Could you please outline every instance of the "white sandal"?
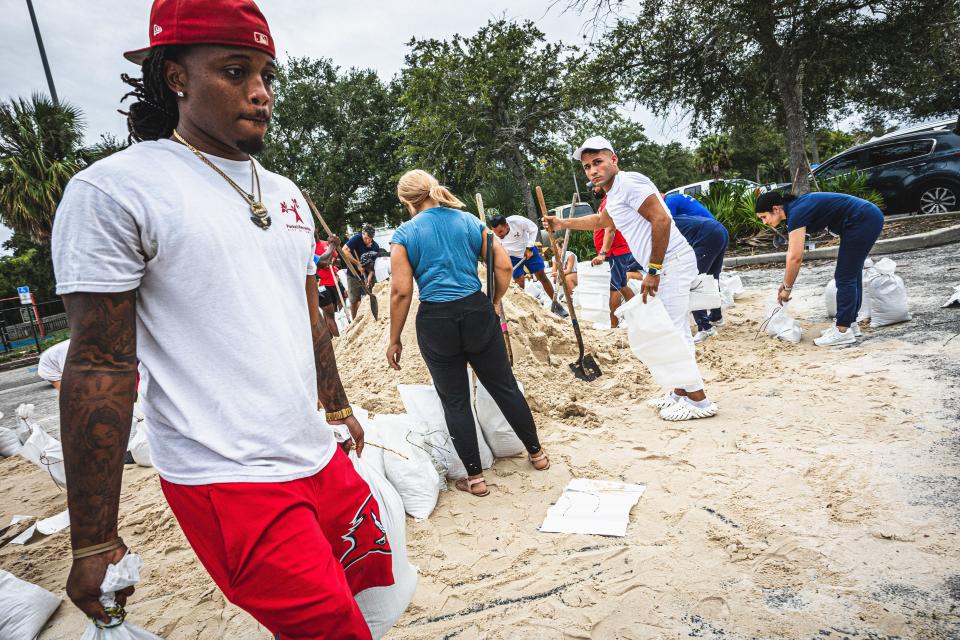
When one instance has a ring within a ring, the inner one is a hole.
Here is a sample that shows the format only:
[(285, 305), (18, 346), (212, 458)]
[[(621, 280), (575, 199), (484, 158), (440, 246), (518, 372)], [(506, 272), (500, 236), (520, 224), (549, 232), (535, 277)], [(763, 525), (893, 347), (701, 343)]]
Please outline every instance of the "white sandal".
[(649, 399), (646, 402), (647, 406), (660, 410), (671, 406), (678, 402), (672, 393), (669, 392), (664, 395)]
[(665, 420), (672, 421), (682, 421), (714, 417), (718, 412), (718, 405), (711, 401), (707, 407), (699, 407), (686, 400), (682, 400), (661, 410), (660, 417)]

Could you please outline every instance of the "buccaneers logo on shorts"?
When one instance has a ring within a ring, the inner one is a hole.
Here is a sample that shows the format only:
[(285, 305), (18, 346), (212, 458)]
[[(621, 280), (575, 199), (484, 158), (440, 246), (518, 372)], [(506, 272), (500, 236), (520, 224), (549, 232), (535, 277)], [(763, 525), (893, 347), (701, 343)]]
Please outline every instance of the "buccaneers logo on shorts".
[(392, 553), (384, 526), (380, 520), (377, 505), (371, 493), (364, 501), (354, 517), (346, 534), (341, 537), (349, 546), (346, 552), (341, 556), (340, 561), (345, 571), (354, 564), (372, 554), (380, 554), (391, 555)]

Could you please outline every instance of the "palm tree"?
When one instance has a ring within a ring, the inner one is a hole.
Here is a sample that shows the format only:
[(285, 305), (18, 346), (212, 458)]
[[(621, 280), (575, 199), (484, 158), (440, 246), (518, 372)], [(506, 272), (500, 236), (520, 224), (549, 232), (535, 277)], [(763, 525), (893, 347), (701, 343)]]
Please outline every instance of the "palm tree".
[(711, 173), (714, 179), (720, 179), (723, 172), (732, 167), (730, 141), (729, 136), (725, 134), (711, 134), (701, 140), (695, 154), (697, 169), (703, 173)]
[(46, 96), (34, 94), (29, 100), (22, 98), (0, 103), (0, 221), (18, 232), (28, 236), (38, 244), (48, 242), (51, 233), (54, 214), (68, 180), (88, 162), (88, 152), (81, 147), (84, 127), (80, 110), (66, 103), (55, 104)]

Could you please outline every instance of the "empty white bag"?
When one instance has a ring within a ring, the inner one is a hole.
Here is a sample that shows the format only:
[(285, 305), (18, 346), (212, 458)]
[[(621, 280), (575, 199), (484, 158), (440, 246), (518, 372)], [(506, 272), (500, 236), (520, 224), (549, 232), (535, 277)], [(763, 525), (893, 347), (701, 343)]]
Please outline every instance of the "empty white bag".
[[(140, 580), (139, 572), (142, 566), (142, 560), (139, 555), (128, 551), (117, 564), (108, 565), (106, 573), (101, 585), (102, 594), (99, 599), (100, 603), (108, 610), (116, 605), (115, 592), (137, 584)], [(161, 640), (159, 637), (130, 623), (113, 617), (110, 624), (121, 623), (117, 626), (112, 626), (108, 628), (100, 628), (93, 622), (89, 623), (80, 640)]]
[(656, 382), (663, 387), (671, 389), (702, 385), (702, 380), (696, 362), (694, 352), (671, 320), (660, 298), (649, 299), (645, 305), (639, 295), (617, 308), (616, 314), (627, 327), (628, 337), (632, 352), (647, 366)]
[[(475, 404), (477, 421), (479, 422), (483, 437), (495, 457), (509, 457), (523, 453), (527, 450), (510, 425), (492, 397), (479, 380), (477, 380), (476, 389), (476, 400)], [(521, 393), (523, 392), (522, 384), (518, 383)]]
[(129, 441), (128, 448), (136, 464), (140, 466), (149, 467), (153, 467), (149, 444), (146, 431), (146, 422), (141, 423), (135, 423), (134, 432)]
[(720, 291), (719, 281), (710, 274), (701, 273), (692, 281), (690, 289), (690, 298), (689, 311), (708, 310), (720, 308), (722, 303)]
[(0, 640), (31, 640), (39, 634), (60, 604), (62, 599), (52, 593), (38, 586), (20, 579), (4, 570), (0, 570)]
[[(446, 423), (445, 417), (440, 399), (433, 385), (398, 385), (399, 394), (407, 412), (413, 422), (413, 429), (424, 435), (425, 442), (430, 449), (435, 459), (443, 466), (447, 478), (456, 480), (466, 478), (468, 474), (456, 451)], [(479, 424), (474, 421), (482, 469), (490, 468), (494, 461), (494, 455), (485, 441)], [(466, 368), (462, 374), (466, 377), (468, 373)]]
[(896, 263), (888, 258), (884, 258), (875, 264), (877, 275), (871, 279), (866, 287), (866, 293), (870, 300), (870, 311), (871, 327), (880, 327), (910, 320), (912, 316), (909, 311), (906, 291), (902, 279), (895, 273)]
[(390, 546), (394, 584), (389, 586), (369, 588), (356, 594), (355, 598), (374, 639), (380, 638), (387, 633), (407, 608), (415, 592), (417, 581), (417, 569), (408, 562), (406, 542), (404, 505), (401, 496), (385, 477), (380, 474), (367, 463), (365, 454), (359, 458), (352, 451), (349, 456), (357, 472), (369, 485), (372, 495), (379, 505), (380, 521), (372, 523), (385, 533)]
[(767, 305), (765, 322), (767, 335), (788, 342), (795, 343), (799, 343), (802, 336), (802, 332), (799, 322), (791, 317), (787, 310), (787, 304), (781, 305), (775, 300)]
[(445, 487), (445, 483), (424, 443), (424, 436), (412, 429), (412, 421), (406, 414), (396, 415), (381, 415), (376, 416), (378, 438), (382, 440), (383, 445), (394, 451), (384, 451), (384, 465), (387, 478), (400, 495), (406, 512), (411, 516), (420, 520), (427, 518), (432, 512), (436, 505), (440, 491)]
[(61, 443), (44, 432), (38, 425), (34, 424), (31, 429), (31, 435), (18, 453), (42, 469), (48, 472), (58, 486), (66, 487), (65, 471), (63, 461), (63, 453)]

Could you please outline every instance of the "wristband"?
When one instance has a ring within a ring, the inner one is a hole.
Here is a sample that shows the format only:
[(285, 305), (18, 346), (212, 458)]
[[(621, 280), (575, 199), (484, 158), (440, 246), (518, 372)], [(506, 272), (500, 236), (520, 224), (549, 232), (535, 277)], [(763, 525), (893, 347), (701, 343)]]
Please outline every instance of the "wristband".
[(353, 415), (352, 407), (348, 407), (334, 412), (326, 412), (325, 415), (327, 421), (335, 421), (344, 419)]
[(606, 255), (609, 253), (606, 251), (601, 251), (597, 254), (600, 255)]
[(792, 291), (792, 287), (787, 286), (786, 283), (782, 283), (782, 286), (784, 290), (788, 292), (791, 291)]
[(122, 538), (119, 537), (109, 542), (93, 545), (74, 550), (72, 551), (73, 559), (80, 559), (96, 555), (117, 549), (125, 546)]
[(651, 267), (661, 270), (663, 267), (663, 265), (662, 264), (652, 263), (648, 263), (648, 266)]

